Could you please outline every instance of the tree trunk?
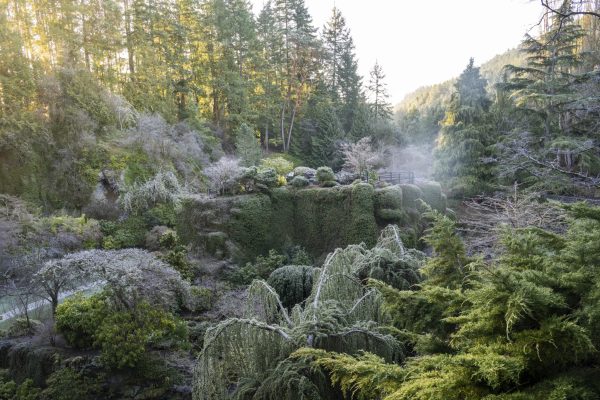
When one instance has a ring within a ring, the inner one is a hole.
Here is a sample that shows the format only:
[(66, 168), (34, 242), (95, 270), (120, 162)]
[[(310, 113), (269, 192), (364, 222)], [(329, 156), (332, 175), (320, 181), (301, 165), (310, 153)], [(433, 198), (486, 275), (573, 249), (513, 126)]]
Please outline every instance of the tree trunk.
[(131, 16), (129, 10), (129, 0), (124, 0), (125, 29), (126, 33), (126, 42), (129, 68), (130, 78), (133, 83), (135, 80), (135, 72), (134, 55), (132, 34), (131, 27)]

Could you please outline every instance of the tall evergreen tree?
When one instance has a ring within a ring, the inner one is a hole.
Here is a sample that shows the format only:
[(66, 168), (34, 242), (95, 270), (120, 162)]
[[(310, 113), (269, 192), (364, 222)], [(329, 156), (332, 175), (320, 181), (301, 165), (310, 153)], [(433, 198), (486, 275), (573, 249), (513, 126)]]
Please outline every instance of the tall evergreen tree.
[(358, 63), (356, 59), (353, 40), (346, 22), (339, 9), (334, 8), (330, 19), (325, 25), (322, 32), (322, 39), (324, 47), (324, 78), (330, 94), (337, 105), (339, 117), (346, 132), (351, 132), (359, 103), (362, 99), (361, 78), (358, 73)]
[(442, 124), (442, 129), (438, 138), (435, 152), (434, 175), (452, 189), (455, 196), (468, 196), (479, 193), (487, 188), (492, 178), (491, 166), (484, 162), (484, 158), (489, 154), (491, 142), (490, 129), (486, 120), (488, 111), (491, 103), (487, 96), (486, 88), (487, 82), (480, 74), (479, 68), (474, 66), (474, 60), (471, 58), (466, 68), (459, 77), (455, 85), (455, 92), (452, 97), (451, 103)]
[(389, 102), (389, 94), (387, 90), (387, 85), (384, 81), (385, 79), (385, 75), (381, 66), (376, 62), (370, 72), (370, 79), (367, 88), (370, 95), (371, 114), (375, 124), (379, 121), (385, 121), (391, 117), (391, 105)]

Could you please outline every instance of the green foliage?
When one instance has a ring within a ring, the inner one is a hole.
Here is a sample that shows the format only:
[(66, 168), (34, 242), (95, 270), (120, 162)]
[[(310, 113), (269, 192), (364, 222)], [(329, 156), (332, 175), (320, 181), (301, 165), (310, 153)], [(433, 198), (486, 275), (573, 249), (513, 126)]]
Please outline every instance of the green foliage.
[(72, 346), (79, 348), (100, 348), (102, 362), (109, 368), (120, 369), (126, 367), (135, 367), (144, 359), (147, 354), (149, 346), (157, 344), (162, 341), (169, 340), (178, 346), (182, 345), (187, 337), (186, 327), (171, 314), (156, 307), (151, 307), (147, 302), (141, 302), (132, 310), (118, 310), (109, 303), (105, 294), (101, 292), (88, 297), (77, 295), (68, 299), (57, 307), (56, 320), (57, 330), (61, 332)]
[(279, 176), (284, 176), (291, 172), (294, 168), (293, 163), (289, 161), (282, 157), (272, 157), (270, 158), (266, 158), (261, 161), (261, 167), (267, 169), (273, 169)]
[(94, 335), (94, 344), (100, 348), (102, 361), (107, 367), (119, 369), (127, 367), (133, 368), (147, 355), (147, 346), (169, 339), (174, 340), (179, 343), (187, 339), (187, 332), (184, 325), (176, 320), (172, 315), (161, 310), (151, 307), (146, 303), (140, 303), (134, 311), (119, 311), (109, 314), (98, 328)]
[(323, 184), (327, 182), (330, 182), (335, 181), (335, 176), (332, 169), (328, 167), (319, 167), (317, 170), (316, 177), (317, 181), (321, 184)]
[(71, 346), (82, 349), (91, 348), (94, 343), (94, 335), (99, 326), (110, 311), (105, 296), (101, 294), (97, 294), (87, 297), (81, 294), (77, 294), (68, 298), (57, 307), (55, 317), (56, 329), (63, 334), (66, 340)]
[(303, 188), (309, 185), (309, 181), (303, 176), (296, 176), (288, 183), (293, 187), (298, 189)]
[(209, 288), (204, 287), (192, 286), (190, 292), (191, 300), (193, 311), (198, 312), (202, 312), (210, 310), (212, 308), (214, 301), (214, 295), (213, 291)]
[(235, 140), (237, 155), (241, 159), (243, 167), (257, 166), (262, 157), (262, 149), (254, 131), (249, 125), (243, 123), (238, 129), (235, 136)]
[(428, 261), (423, 271), (429, 282), (434, 285), (444, 286), (452, 289), (462, 287), (469, 272), (469, 265), (472, 261), (466, 256), (466, 250), (461, 238), (456, 234), (456, 222), (434, 210), (426, 215), (433, 220), (433, 226), (425, 233), (427, 233), (423, 240), (434, 249), (435, 256)]
[(418, 204), (417, 200), (423, 198), (423, 193), (421, 189), (417, 186), (412, 184), (404, 184), (400, 186), (402, 191), (403, 199), (403, 206), (409, 208), (417, 208), (417, 204)]
[(101, 228), (104, 235), (102, 246), (104, 249), (109, 250), (119, 249), (133, 247), (143, 247), (145, 242), (145, 237), (148, 229), (145, 219), (140, 216), (131, 216), (121, 222), (105, 221), (101, 221)]
[(290, 265), (278, 268), (272, 272), (268, 278), (267, 282), (277, 293), (284, 307), (290, 309), (296, 305), (303, 302), (311, 293), (313, 282), (313, 267), (302, 265)]
[(103, 383), (100, 379), (105, 377), (101, 374), (95, 377), (88, 375), (81, 371), (77, 371), (70, 367), (66, 367), (58, 370), (49, 376), (46, 382), (47, 387), (42, 392), (41, 398), (45, 400), (70, 400), (75, 398), (83, 400), (91, 400), (99, 398), (103, 395)]
[(598, 337), (593, 315), (597, 315), (596, 299), (598, 280), (596, 266), (600, 250), (596, 245), (600, 228), (597, 209), (580, 204), (574, 206), (568, 233), (559, 236), (533, 227), (506, 232), (502, 254), (489, 265), (468, 266), (464, 247), (454, 231), (455, 223), (435, 212), (430, 215), (436, 222), (426, 238), (436, 253), (423, 270), (426, 280), (410, 291), (400, 291), (374, 281), (370, 284), (381, 291), (385, 302), (384, 309), (391, 318), (397, 335), (407, 339), (415, 355), (403, 365), (390, 364), (369, 354), (354, 356), (309, 349), (296, 352), (295, 356), (329, 372), (333, 382), (339, 384), (347, 393), (364, 398), (405, 399), (509, 399), (596, 398), (599, 390), (596, 383)]
[(230, 281), (236, 284), (248, 284), (255, 279), (267, 279), (272, 272), (283, 266), (286, 261), (286, 257), (280, 254), (275, 250), (271, 249), (267, 256), (258, 256), (253, 263), (248, 263), (244, 266), (230, 273), (227, 278)]
[(36, 400), (40, 399), (40, 395), (42, 391), (40, 388), (36, 387), (31, 379), (27, 379), (18, 385), (13, 381), (9, 381), (5, 383), (0, 381), (0, 399), (5, 400)]

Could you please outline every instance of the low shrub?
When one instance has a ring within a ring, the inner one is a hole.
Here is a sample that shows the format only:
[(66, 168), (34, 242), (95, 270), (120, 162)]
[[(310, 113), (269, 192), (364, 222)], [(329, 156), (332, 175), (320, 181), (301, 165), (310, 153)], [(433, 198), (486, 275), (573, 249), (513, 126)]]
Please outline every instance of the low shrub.
[(267, 256), (258, 256), (254, 263), (248, 263), (244, 266), (232, 272), (227, 276), (227, 280), (235, 284), (243, 285), (248, 284), (255, 279), (267, 279), (274, 270), (284, 265), (287, 258), (271, 248)]
[(312, 266), (294, 265), (288, 265), (274, 270), (270, 275), (267, 282), (278, 294), (282, 303), (286, 308), (290, 309), (295, 305), (305, 300), (311, 293), (313, 281), (313, 272), (314, 268)]
[(330, 182), (335, 181), (335, 175), (333, 171), (330, 167), (319, 167), (317, 170), (316, 176), (317, 180), (320, 184), (322, 184), (326, 182)]
[(56, 329), (62, 333), (68, 344), (76, 348), (84, 349), (93, 347), (94, 341), (94, 335), (99, 326), (110, 311), (105, 297), (101, 294), (97, 294), (87, 297), (81, 294), (76, 294), (58, 305), (55, 317)]
[(303, 176), (296, 176), (290, 181), (290, 185), (297, 189), (305, 187), (309, 185), (309, 180)]
[(276, 170), (275, 171), (279, 176), (284, 176), (291, 172), (294, 168), (293, 163), (289, 161), (282, 157), (274, 157), (270, 158), (266, 158), (261, 161), (261, 165), (263, 168)]

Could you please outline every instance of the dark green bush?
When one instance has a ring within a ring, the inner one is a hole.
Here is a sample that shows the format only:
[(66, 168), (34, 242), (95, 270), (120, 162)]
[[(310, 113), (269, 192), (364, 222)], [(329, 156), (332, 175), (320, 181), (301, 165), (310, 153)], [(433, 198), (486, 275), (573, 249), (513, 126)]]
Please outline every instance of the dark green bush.
[(393, 185), (382, 189), (376, 190), (376, 208), (381, 209), (401, 209), (403, 205), (402, 203), (403, 197), (403, 193), (401, 187), (397, 185)]
[(143, 247), (145, 243), (145, 240), (148, 227), (144, 218), (140, 216), (132, 216), (120, 222), (102, 221), (101, 228), (104, 235), (103, 244), (103, 248), (109, 250), (133, 247)]
[(273, 168), (269, 168), (259, 170), (256, 176), (256, 182), (257, 186), (262, 185), (263, 187), (270, 188), (276, 187), (278, 184), (278, 177), (277, 173)]
[(79, 372), (70, 367), (66, 367), (58, 370), (50, 375), (46, 381), (47, 387), (43, 390), (41, 398), (44, 400), (92, 400), (99, 399), (103, 397), (102, 391), (104, 383), (101, 379), (105, 378), (103, 374), (96, 376), (89, 376), (83, 372)]
[(291, 309), (294, 305), (302, 302), (310, 295), (313, 281), (313, 272), (314, 268), (312, 266), (296, 265), (289, 265), (274, 270), (270, 275), (267, 282), (278, 294), (282, 303), (286, 308)]
[(305, 187), (309, 185), (309, 181), (303, 176), (296, 176), (288, 183), (292, 186), (296, 188), (301, 188)]
[(248, 263), (243, 267), (237, 269), (229, 274), (226, 278), (232, 283), (245, 285), (250, 283), (254, 279), (267, 279), (274, 270), (284, 265), (286, 261), (286, 257), (280, 254), (276, 251), (272, 249), (269, 252), (268, 256), (258, 256), (254, 263)]

